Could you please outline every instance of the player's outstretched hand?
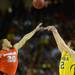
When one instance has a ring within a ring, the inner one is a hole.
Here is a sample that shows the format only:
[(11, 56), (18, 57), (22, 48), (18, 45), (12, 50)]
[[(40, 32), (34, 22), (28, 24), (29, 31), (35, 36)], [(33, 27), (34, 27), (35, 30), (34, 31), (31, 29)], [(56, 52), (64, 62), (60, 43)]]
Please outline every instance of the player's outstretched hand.
[(36, 27), (36, 31), (38, 31), (42, 29), (42, 27), (41, 27), (43, 23), (41, 23)]
[(53, 31), (52, 32), (57, 30), (55, 26), (48, 26), (43, 29), (47, 30), (46, 29), (49, 31)]

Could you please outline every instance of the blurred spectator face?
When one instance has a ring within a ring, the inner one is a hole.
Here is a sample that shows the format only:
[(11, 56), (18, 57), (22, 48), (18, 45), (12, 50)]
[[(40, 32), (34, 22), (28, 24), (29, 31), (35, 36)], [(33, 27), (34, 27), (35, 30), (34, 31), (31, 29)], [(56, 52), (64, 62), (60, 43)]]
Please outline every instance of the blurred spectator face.
[(7, 48), (11, 48), (12, 46), (10, 42), (6, 39), (3, 39), (2, 48), (4, 47)]

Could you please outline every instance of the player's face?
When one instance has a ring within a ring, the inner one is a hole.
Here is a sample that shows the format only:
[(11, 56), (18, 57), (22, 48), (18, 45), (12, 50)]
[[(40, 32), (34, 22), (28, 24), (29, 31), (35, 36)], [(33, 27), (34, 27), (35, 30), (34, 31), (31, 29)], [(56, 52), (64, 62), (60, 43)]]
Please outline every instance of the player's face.
[(11, 48), (12, 46), (10, 42), (6, 39), (4, 39), (3, 42), (2, 47), (4, 47)]

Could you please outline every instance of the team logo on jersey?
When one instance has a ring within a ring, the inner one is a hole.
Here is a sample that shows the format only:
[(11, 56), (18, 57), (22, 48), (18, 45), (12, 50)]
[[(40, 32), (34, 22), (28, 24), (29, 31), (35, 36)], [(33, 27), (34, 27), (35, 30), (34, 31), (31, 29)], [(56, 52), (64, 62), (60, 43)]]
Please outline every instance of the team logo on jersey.
[(13, 55), (16, 55), (16, 52), (12, 52), (8, 53), (2, 55), (4, 56)]
[(64, 61), (68, 61), (70, 59), (67, 57), (62, 57), (61, 59)]

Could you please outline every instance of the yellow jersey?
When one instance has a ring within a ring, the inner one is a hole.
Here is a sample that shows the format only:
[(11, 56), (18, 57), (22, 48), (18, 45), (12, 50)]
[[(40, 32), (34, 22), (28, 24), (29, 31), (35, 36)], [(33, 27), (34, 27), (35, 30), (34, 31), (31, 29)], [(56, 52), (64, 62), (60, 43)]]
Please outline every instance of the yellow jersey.
[(59, 75), (75, 75), (75, 55), (71, 55), (64, 51), (63, 50), (62, 54), (59, 67)]

